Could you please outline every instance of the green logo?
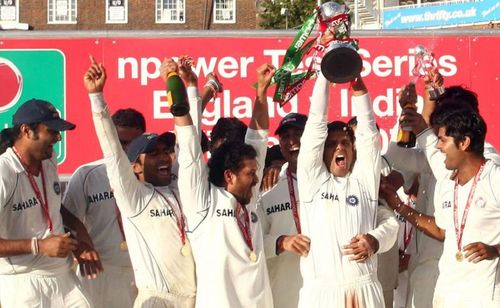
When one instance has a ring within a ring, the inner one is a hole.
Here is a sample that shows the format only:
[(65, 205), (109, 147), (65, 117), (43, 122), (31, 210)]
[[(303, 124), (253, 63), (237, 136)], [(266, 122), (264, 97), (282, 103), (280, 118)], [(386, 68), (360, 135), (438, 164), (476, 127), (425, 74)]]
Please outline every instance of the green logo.
[[(0, 96), (0, 121), (1, 129), (12, 126), (12, 117), (21, 104), (33, 98), (45, 100), (53, 104), (60, 114), (61, 118), (65, 118), (66, 107), (65, 94), (65, 59), (64, 55), (60, 50), (30, 49), (7, 50), (3, 49), (0, 52), (0, 83), (1, 87)], [(55, 145), (54, 149), (57, 154), (57, 160), (59, 164), (64, 161), (66, 154), (66, 149), (65, 132), (61, 132), (61, 136), (62, 140)]]

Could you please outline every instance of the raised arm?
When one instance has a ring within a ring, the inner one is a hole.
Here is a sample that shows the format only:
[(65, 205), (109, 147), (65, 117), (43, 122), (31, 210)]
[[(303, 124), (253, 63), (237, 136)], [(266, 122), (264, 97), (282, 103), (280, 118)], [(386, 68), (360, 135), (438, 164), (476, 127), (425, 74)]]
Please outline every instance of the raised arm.
[[(356, 149), (356, 160), (355, 167), (357, 171), (363, 174), (360, 178), (364, 181), (371, 194), (372, 198), (376, 199), (378, 195), (378, 188), (380, 179), (381, 167), (381, 160), (379, 136), (372, 105), (365, 85), (360, 76), (352, 87), (353, 93), (353, 103), (357, 117), (358, 124), (355, 133), (356, 139), (355, 143)], [(368, 170), (373, 170), (373, 173), (368, 171)]]
[[(196, 230), (207, 214), (207, 208), (209, 204), (207, 201), (209, 197), (209, 187), (207, 167), (203, 160), (203, 155), (200, 144), (197, 129), (193, 124), (193, 119), (190, 113), (175, 116), (175, 130), (179, 147), (178, 160), (179, 166), (178, 183), (179, 193), (183, 206), (183, 210), (187, 220), (188, 229), (192, 231)], [(167, 76), (178, 71), (178, 64), (172, 59), (166, 58), (162, 65), (162, 76)]]
[(311, 201), (323, 178), (328, 177), (328, 171), (323, 161), (324, 144), (327, 136), (327, 125), (329, 92), (329, 82), (320, 71), (314, 86), (310, 104), (309, 116), (301, 139), (301, 149), (298, 156), (297, 169), (297, 174), (299, 193), (300, 197), (303, 202), (307, 202)]
[(141, 203), (141, 195), (143, 187), (134, 174), (130, 163), (120, 144), (116, 129), (109, 113), (107, 104), (105, 103), (103, 94), (106, 78), (106, 70), (102, 64), (97, 64), (91, 56), (91, 64), (84, 76), (84, 85), (89, 95), (93, 117), (94, 124), (101, 149), (106, 160), (106, 166), (108, 177), (116, 199), (126, 201), (117, 203), (121, 213), (126, 216), (133, 216), (144, 208), (145, 205)]
[(252, 195), (254, 199), (259, 193), (259, 189), (262, 179), (265, 162), (265, 158), (267, 151), (269, 121), (267, 93), (268, 88), (276, 70), (277, 69), (273, 66), (267, 63), (260, 66), (257, 70), (257, 85), (256, 96), (251, 121), (245, 137), (245, 143), (253, 146), (257, 153), (258, 171), (257, 169), (258, 184), (254, 186)]

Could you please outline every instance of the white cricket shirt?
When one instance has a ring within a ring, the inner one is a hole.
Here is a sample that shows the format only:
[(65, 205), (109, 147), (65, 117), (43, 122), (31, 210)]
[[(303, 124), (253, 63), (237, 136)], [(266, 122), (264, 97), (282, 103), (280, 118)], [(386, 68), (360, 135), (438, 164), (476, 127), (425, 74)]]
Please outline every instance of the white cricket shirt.
[[(34, 237), (41, 239), (47, 238), (50, 234), (46, 218), (43, 212), (40, 202), (37, 198), (25, 170), (12, 148), (8, 148), (0, 157), (0, 214), (0, 239), (13, 240), (30, 239)], [(39, 255), (26, 254), (0, 258), (0, 274), (9, 274), (28, 273), (47, 275), (53, 275), (68, 272), (70, 268), (71, 258), (55, 258)], [(61, 188), (57, 172), (56, 156), (54, 152), (51, 159), (42, 160), (48, 203), (49, 212), (53, 225), (53, 234), (64, 234), (62, 219), (60, 212), (61, 200)], [(35, 180), (42, 195), (43, 191), (41, 173)]]
[[(195, 296), (196, 287), (194, 261), (192, 256), (181, 256), (182, 243), (173, 211), (179, 212), (179, 205), (175, 196), (175, 191), (168, 187), (154, 187), (148, 183), (143, 183), (138, 180), (133, 172), (131, 165), (119, 142), (116, 130), (106, 107), (101, 113), (93, 112), (93, 119), (100, 145), (105, 159), (107, 172), (116, 202), (122, 214), (125, 233), (138, 289), (148, 289), (160, 292), (165, 292), (183, 296)], [(89, 95), (90, 99), (98, 101), (96, 104), (104, 105), (102, 93)], [(168, 203), (162, 196), (166, 197)]]
[[(264, 251), (262, 230), (258, 219), (256, 201), (259, 184), (254, 187), (251, 201), (246, 206), (249, 212), (250, 230), (254, 251), (257, 257), (256, 262), (252, 262), (249, 257), (250, 251), (238, 226), (235, 215), (235, 211), (237, 202), (233, 195), (223, 188), (212, 185), (208, 180), (208, 169), (204, 161), (194, 126), (175, 126), (179, 145), (179, 188), (190, 233), (188, 233), (193, 249), (195, 259), (198, 288), (196, 307), (272, 307), (273, 305)], [(245, 142), (253, 146), (257, 153), (259, 183), (261, 179), (267, 145), (267, 130), (256, 130), (248, 129)]]

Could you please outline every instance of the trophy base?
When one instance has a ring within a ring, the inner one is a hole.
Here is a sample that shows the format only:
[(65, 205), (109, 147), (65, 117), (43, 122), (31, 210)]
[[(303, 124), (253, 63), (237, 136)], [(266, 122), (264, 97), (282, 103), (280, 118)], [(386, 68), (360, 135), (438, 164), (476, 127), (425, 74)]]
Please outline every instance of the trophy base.
[(352, 48), (346, 47), (337, 47), (326, 53), (321, 62), (321, 70), (326, 79), (334, 83), (344, 83), (349, 82), (355, 79), (359, 76), (362, 69), (362, 60), (357, 51)]

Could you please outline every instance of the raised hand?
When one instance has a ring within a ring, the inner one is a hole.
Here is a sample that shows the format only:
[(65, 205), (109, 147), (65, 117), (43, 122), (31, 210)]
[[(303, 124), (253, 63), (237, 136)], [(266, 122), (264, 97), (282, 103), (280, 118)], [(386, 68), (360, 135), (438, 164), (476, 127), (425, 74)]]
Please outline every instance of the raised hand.
[(435, 87), (442, 87), (444, 84), (444, 79), (442, 75), (439, 72), (437, 68), (434, 68), (428, 72), (424, 77), (423, 79), (426, 86)]
[(77, 245), (77, 241), (71, 238), (69, 232), (61, 235), (51, 235), (44, 239), (38, 240), (39, 249), (39, 253), (46, 256), (51, 257), (57, 257), (64, 258), (68, 256), (70, 252), (76, 249)]
[(415, 109), (411, 108), (404, 108), (399, 120), (401, 126), (406, 126), (411, 127), (413, 132), (417, 135), (428, 127), (428, 126), (421, 114), (418, 113)]
[(276, 69), (273, 65), (265, 63), (258, 68), (257, 69), (257, 89), (258, 93), (262, 92), (263, 91), (265, 92), (269, 86), (272, 79), (276, 71)]
[(167, 79), (169, 74), (173, 72), (178, 72), (179, 70), (178, 64), (171, 58), (164, 58), (164, 59), (160, 67), (160, 75), (163, 81), (166, 83)]
[(84, 85), (88, 93), (98, 93), (103, 91), (107, 75), (106, 76), (106, 71), (102, 63), (97, 63), (93, 56), (89, 56), (91, 64), (87, 71), (84, 75)]
[(197, 86), (198, 81), (198, 77), (194, 71), (192, 69), (193, 62), (192, 58), (191, 58), (187, 56), (184, 56), (179, 58), (179, 74), (180, 76), (188, 86)]
[(399, 95), (399, 103), (401, 107), (401, 108), (405, 108), (410, 105), (410, 106), (414, 106), (417, 102), (417, 95), (415, 83), (411, 82), (409, 84), (402, 88), (402, 89)]
[(272, 188), (278, 181), (279, 175), (281, 170), (281, 166), (272, 165), (264, 169), (264, 173), (262, 179), (260, 190), (262, 191), (266, 191)]

